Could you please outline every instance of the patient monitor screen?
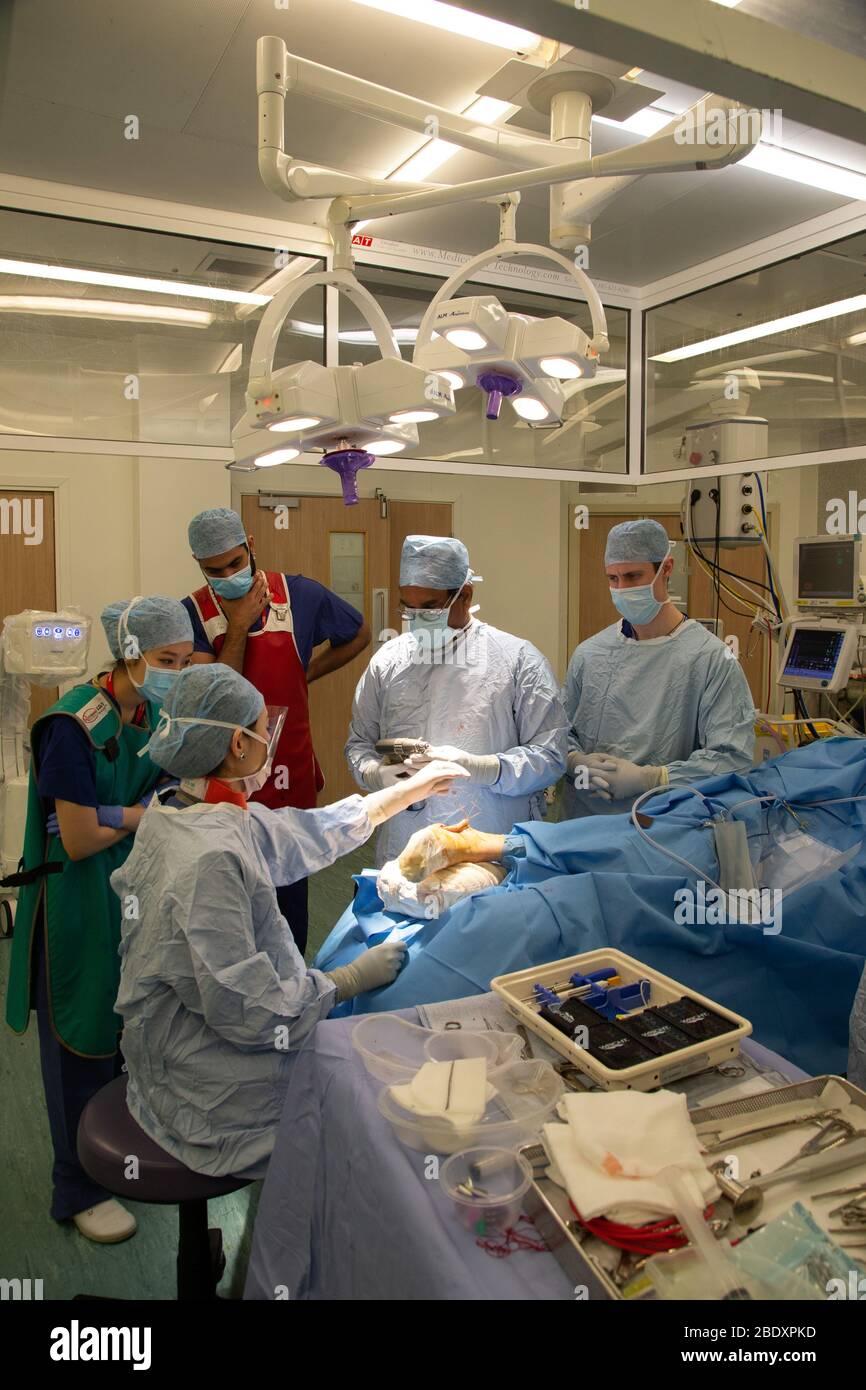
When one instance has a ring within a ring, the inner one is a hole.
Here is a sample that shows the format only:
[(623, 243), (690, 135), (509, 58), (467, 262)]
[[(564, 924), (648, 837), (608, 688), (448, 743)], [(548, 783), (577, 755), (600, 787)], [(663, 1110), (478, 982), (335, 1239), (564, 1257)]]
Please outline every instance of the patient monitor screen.
[(842, 631), (798, 628), (795, 632), (784, 671), (784, 677), (829, 679), (833, 676), (844, 639)]
[(851, 599), (854, 589), (854, 579), (855, 545), (850, 539), (827, 543), (804, 543), (799, 546), (799, 582), (798, 599), (803, 602), (821, 599)]

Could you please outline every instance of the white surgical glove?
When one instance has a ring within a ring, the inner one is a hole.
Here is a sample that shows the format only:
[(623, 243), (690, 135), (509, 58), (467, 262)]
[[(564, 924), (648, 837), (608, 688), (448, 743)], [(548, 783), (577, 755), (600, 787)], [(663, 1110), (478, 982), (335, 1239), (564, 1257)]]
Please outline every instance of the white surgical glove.
[(367, 787), (372, 791), (377, 791), (395, 785), (399, 782), (404, 781), (412, 774), (412, 770), (402, 763), (392, 764), (384, 760), (376, 764), (372, 764), (364, 768), (362, 772), (363, 779)]
[(582, 765), (587, 768), (589, 776), (589, 793), (608, 801), (635, 798), (642, 793), (667, 782), (667, 769), (663, 766), (637, 764), (627, 759), (604, 753), (591, 753), (583, 759)]
[(407, 778), (372, 793), (365, 798), (364, 804), (373, 825), (378, 825), (414, 804), (432, 796), (441, 795), (451, 790), (454, 779), (468, 779), (468, 773), (456, 764), (440, 761), (435, 761), (427, 764)]
[(484, 785), (492, 785), (498, 780), (501, 770), (499, 757), (493, 754), (489, 755), (474, 754), (449, 745), (430, 746), (425, 754), (412, 754), (407, 761), (407, 765), (414, 768), (423, 766), (426, 761), (438, 759), (454, 763), (466, 770), (472, 782)]
[(341, 1002), (390, 983), (395, 979), (404, 962), (407, 948), (404, 941), (395, 941), (381, 944), (367, 950), (349, 965), (337, 967), (326, 973), (335, 983), (337, 990), (337, 1002)]

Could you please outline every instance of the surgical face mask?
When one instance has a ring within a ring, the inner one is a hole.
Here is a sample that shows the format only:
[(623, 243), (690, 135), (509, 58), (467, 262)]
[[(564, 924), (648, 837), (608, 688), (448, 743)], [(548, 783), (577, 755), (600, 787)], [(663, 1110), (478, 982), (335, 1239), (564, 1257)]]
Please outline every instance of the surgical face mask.
[(252, 567), (251, 563), (230, 577), (209, 579), (210, 586), (219, 597), (231, 600), (242, 597), (250, 590), (252, 583)]
[[(137, 639), (129, 631), (128, 616), (135, 605), (141, 601), (141, 595), (131, 600), (125, 611), (119, 616), (117, 630), (117, 640), (120, 653), (125, 662), (127, 675), (134, 688), (148, 700), (160, 704), (166, 700), (174, 688), (174, 683), (181, 672), (175, 670), (153, 667), (146, 661), (139, 649)], [(146, 672), (144, 680), (140, 683), (131, 675), (130, 662), (141, 657), (144, 661)]]
[(176, 670), (152, 667), (145, 659), (146, 674), (142, 682), (135, 681), (127, 664), (127, 673), (132, 684), (147, 700), (159, 704), (164, 703), (172, 692), (180, 671)]
[(403, 616), (408, 620), (409, 631), (414, 634), (431, 634), (435, 632), (441, 632), (443, 640), (451, 640), (457, 631), (449, 626), (448, 619), (451, 609), (462, 591), (462, 584), (452, 599), (445, 608), (437, 609), (402, 609)]
[(661, 610), (663, 603), (656, 599), (653, 593), (654, 581), (650, 584), (621, 589), (610, 589), (611, 599), (618, 612), (633, 625), (644, 626), (653, 622)]

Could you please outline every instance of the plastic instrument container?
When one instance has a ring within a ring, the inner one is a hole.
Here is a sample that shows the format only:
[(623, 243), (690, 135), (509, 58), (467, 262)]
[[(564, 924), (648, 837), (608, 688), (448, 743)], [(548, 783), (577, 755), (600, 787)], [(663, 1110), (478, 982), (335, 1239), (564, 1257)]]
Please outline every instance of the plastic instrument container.
[(440, 1180), (443, 1189), (452, 1200), (460, 1223), (480, 1236), (491, 1230), (507, 1231), (515, 1226), (520, 1216), (524, 1197), (531, 1181), (532, 1171), (528, 1161), (517, 1152), (500, 1147), (482, 1146), (455, 1153), (441, 1167)]

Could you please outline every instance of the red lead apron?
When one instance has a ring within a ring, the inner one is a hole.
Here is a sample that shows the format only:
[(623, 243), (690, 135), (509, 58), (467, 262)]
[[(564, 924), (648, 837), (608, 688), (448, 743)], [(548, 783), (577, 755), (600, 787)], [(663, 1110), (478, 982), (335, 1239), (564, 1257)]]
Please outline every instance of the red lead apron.
[[(265, 572), (271, 594), (266, 620), (260, 630), (248, 632), (242, 673), (261, 693), (266, 703), (287, 707), (287, 716), (274, 758), (271, 778), (251, 799), (273, 808), (288, 806), (303, 809), (315, 808), (318, 792), (325, 783), (314, 753), (309, 720), (308, 690), (305, 672), (294, 639), (291, 607), (286, 577), (281, 573)], [(227, 621), (210, 586), (205, 585), (191, 596), (209, 641), (218, 660), (227, 628)]]

